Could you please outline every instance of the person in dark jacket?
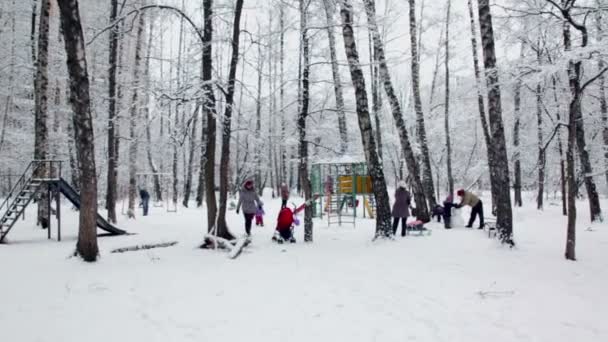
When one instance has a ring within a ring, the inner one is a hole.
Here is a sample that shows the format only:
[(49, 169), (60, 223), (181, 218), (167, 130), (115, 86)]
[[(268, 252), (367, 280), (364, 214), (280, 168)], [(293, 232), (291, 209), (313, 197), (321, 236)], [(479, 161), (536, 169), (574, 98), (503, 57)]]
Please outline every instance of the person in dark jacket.
[(263, 205), (263, 204), (255, 190), (254, 183), (252, 180), (246, 180), (240, 192), (239, 198), (236, 209), (236, 213), (238, 214), (242, 205), (242, 207), (245, 220), (245, 227), (246, 233), (249, 237), (251, 235), (251, 231), (252, 221), (259, 207), (260, 209)]
[(484, 221), (483, 204), (479, 197), (472, 193), (463, 189), (459, 189), (456, 194), (461, 197), (461, 202), (455, 207), (460, 208), (464, 206), (469, 206), (472, 208), (470, 218), (468, 223), (466, 227), (471, 229), (477, 215), (479, 215), (480, 224), (478, 229), (484, 229)]
[(405, 182), (400, 181), (395, 192), (395, 201), (392, 209), (393, 223), (392, 227), (393, 229), (393, 233), (395, 236), (400, 219), (402, 223), (402, 227), (401, 236), (406, 236), (406, 221), (409, 214), (409, 209), (411, 202), (411, 194), (407, 191)]
[(436, 218), (438, 223), (441, 223), (441, 219), (444, 215), (444, 207), (440, 206), (442, 205), (436, 204), (432, 211), (432, 218)]
[(139, 192), (141, 200), (141, 205), (143, 209), (143, 216), (147, 216), (148, 214), (149, 203), (150, 195), (148, 191), (146, 189), (140, 188)]
[(446, 198), (443, 203), (443, 210), (444, 228), (447, 229), (451, 229), (452, 227), (451, 216), (452, 218), (452, 208), (456, 207), (456, 205), (453, 201), (453, 197), (450, 193)]

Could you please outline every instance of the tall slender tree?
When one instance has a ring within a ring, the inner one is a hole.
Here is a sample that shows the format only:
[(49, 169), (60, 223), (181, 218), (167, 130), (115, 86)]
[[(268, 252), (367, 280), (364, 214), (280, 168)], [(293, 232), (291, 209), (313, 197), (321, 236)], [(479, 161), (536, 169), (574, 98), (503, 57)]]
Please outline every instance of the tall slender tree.
[[(34, 95), (35, 101), (35, 128), (34, 159), (41, 161), (46, 160), (49, 152), (48, 129), (48, 82), (49, 36), (50, 0), (41, 0), (41, 3), (38, 34), (38, 45), (36, 63), (35, 91)], [(46, 191), (42, 191), (40, 200), (38, 202), (38, 224), (45, 229), (48, 227), (49, 223), (48, 199), (46, 195)], [(41, 178), (47, 178), (50, 171), (47, 163), (41, 162), (36, 170), (36, 177)]]
[(226, 92), (226, 103), (222, 128), (222, 141), (220, 167), (220, 192), (219, 211), (217, 221), (217, 228), (216, 235), (228, 239), (234, 238), (229, 231), (226, 223), (227, 201), (229, 181), (230, 150), (231, 136), (231, 122), (233, 110), (237, 68), (239, 57), (239, 51), (240, 23), (244, 0), (236, 0), (234, 15), (234, 19), (231, 46), (232, 51), (228, 76), (228, 86)]
[(353, 17), (352, 6), (349, 0), (340, 0), (341, 8), (342, 32), (346, 56), (348, 61), (351, 78), (354, 89), (355, 87), (356, 108), (361, 137), (370, 176), (372, 180), (372, 185), (377, 207), (376, 226), (375, 237), (391, 237), (393, 233), (391, 225), (391, 216), (389, 200), (383, 168), (375, 145), (375, 141), (371, 123), (367, 94), (364, 75), (360, 65), (356, 42), (353, 31)]
[(376, 22), (375, 6), (373, 0), (364, 0), (366, 14), (374, 46), (374, 50), (378, 60), (380, 75), (392, 112), (395, 123), (399, 134), (402, 151), (405, 157), (413, 189), (417, 212), (417, 217), (424, 221), (429, 220), (429, 213), (426, 201), (425, 192), (420, 177), (419, 167), (413, 151), (405, 124), (399, 100), (393, 87), (384, 53), (384, 49)]
[(140, 111), (141, 107), (139, 90), (141, 83), (140, 71), (143, 47), (144, 19), (144, 15), (140, 14), (137, 26), (136, 42), (132, 79), (133, 81), (133, 87), (130, 107), (129, 128), (129, 167), (128, 172), (129, 176), (128, 197), (128, 218), (135, 218), (135, 203), (137, 196), (137, 166), (138, 144), (138, 140), (136, 132), (137, 124), (140, 118)]
[(205, 96), (203, 107), (206, 118), (206, 126), (203, 135), (206, 139), (205, 144), (206, 144), (205, 153), (201, 155), (201, 169), (205, 169), (205, 186), (207, 209), (207, 217), (208, 231), (214, 231), (217, 209), (215, 186), (216, 132), (216, 117), (217, 113), (216, 102), (213, 87), (211, 83), (213, 67), (212, 54), (213, 30), (213, 0), (203, 0), (204, 20), (204, 39), (202, 60), (203, 66), (203, 93)]
[[(300, 88), (301, 92), (299, 96), (301, 103), (300, 110), (297, 121), (297, 125), (299, 138), (299, 180), (305, 196), (305, 200), (308, 201), (312, 199), (312, 189), (308, 173), (308, 142), (306, 139), (306, 121), (309, 114), (310, 90), (310, 53), (307, 21), (308, 17), (308, 8), (311, 2), (310, 0), (299, 0), (300, 18), (300, 39), (302, 58), (302, 65), (300, 79)], [(312, 205), (307, 205), (305, 209), (304, 234), (304, 240), (307, 242), (313, 242), (313, 236)]]
[(491, 14), (489, 0), (478, 0), (478, 8), (483, 49), (484, 63), (488, 93), (489, 120), (492, 144), (488, 146), (491, 157), (495, 162), (490, 171), (493, 179), (492, 186), (497, 191), (496, 202), (497, 224), (500, 230), (500, 237), (502, 242), (507, 244), (514, 245), (513, 236), (513, 227), (509, 175), (509, 169), (508, 160), (502, 115), (501, 93), (496, 60), (494, 34)]
[(448, 192), (450, 195), (454, 193), (454, 181), (452, 173), (452, 150), (450, 136), (450, 126), (449, 122), (450, 106), (450, 69), (449, 65), (450, 59), (450, 51), (449, 47), (450, 39), (449, 33), (451, 9), (451, 0), (447, 0), (446, 18), (445, 51), (445, 102), (444, 107), (445, 109), (444, 122), (446, 138), (446, 164), (447, 172)]
[[(482, 72), (478, 54), (477, 31), (476, 27), (474, 10), (472, 0), (467, 0), (471, 31), (471, 43), (473, 59), (473, 64), (476, 83), (478, 108), (487, 152), (487, 160), (490, 171), (495, 168), (493, 161), (493, 156), (490, 152), (490, 147), (492, 143), (485, 107), (482, 83), (481, 77)], [(494, 213), (497, 201), (497, 188), (493, 184), (494, 177), (490, 176), (492, 203), (492, 210)]]
[[(117, 156), (115, 122), (117, 114), (116, 105), (117, 62), (118, 50), (118, 25), (114, 25), (109, 34), (109, 46), (108, 91), (108, 134), (107, 138), (108, 150), (108, 162), (106, 188), (106, 205), (108, 221), (113, 223), (117, 223), (116, 212), (117, 188), (117, 176), (118, 172), (117, 161)], [(117, 19), (118, 7), (118, 0), (111, 0), (110, 23), (114, 23)]]
[[(420, 62), (418, 54), (416, 14), (416, 9), (415, 0), (408, 0), (409, 6), (410, 36), (411, 50), (411, 71), (412, 89), (414, 102), (414, 106), (416, 114), (416, 130), (420, 146), (422, 165), (422, 180), (424, 188), (424, 192), (427, 200), (431, 208), (435, 207), (436, 202), (429, 151), (426, 133), (425, 122), (420, 91)], [(366, 0), (367, 3), (372, 0)]]
[(79, 231), (76, 252), (86, 261), (91, 262), (96, 260), (98, 253), (96, 229), (97, 201), (97, 182), (95, 164), (94, 133), (90, 107), (89, 84), (88, 77), (85, 45), (77, 0), (58, 0), (61, 14), (61, 23), (67, 57), (67, 63), (70, 79), (70, 100), (73, 112), (73, 118), (79, 168), (81, 172), (81, 203), (79, 219)]
[[(591, 222), (603, 220), (599, 198), (596, 186), (592, 176), (593, 172), (589, 152), (586, 141), (582, 107), (582, 100), (584, 93), (586, 87), (601, 76), (605, 70), (593, 77), (583, 84), (582, 80), (583, 70), (582, 60), (571, 60), (568, 65), (569, 86), (572, 97), (570, 108), (570, 115), (575, 115), (576, 133), (576, 143), (580, 162), (584, 177), (584, 182), (589, 202)], [(562, 0), (561, 5), (552, 0), (546, 0), (556, 8), (563, 18), (565, 22), (580, 33), (581, 37), (581, 48), (586, 48), (588, 44), (589, 36), (585, 22), (581, 23), (576, 21), (571, 14), (576, 5), (576, 0)], [(572, 42), (570, 30), (564, 31), (564, 45), (566, 51), (570, 51), (572, 47)]]
[(348, 136), (345, 111), (344, 106), (344, 99), (340, 73), (336, 49), (336, 41), (334, 31), (334, 21), (335, 5), (334, 0), (323, 0), (324, 7), (326, 18), (327, 31), (329, 43), (330, 58), (332, 69), (332, 73), (334, 84), (334, 88), (336, 108), (338, 119), (338, 127), (340, 139), (340, 150), (341, 154), (346, 153), (348, 142)]

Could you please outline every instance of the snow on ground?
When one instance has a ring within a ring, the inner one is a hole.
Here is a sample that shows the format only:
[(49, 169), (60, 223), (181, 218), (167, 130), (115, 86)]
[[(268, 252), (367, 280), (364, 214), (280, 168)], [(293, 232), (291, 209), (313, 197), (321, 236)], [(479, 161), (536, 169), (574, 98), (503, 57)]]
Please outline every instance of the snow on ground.
[[(119, 226), (137, 235), (99, 238), (101, 257), (98, 263), (88, 264), (70, 256), (75, 246), (77, 214), (65, 208), (62, 242), (46, 241), (46, 233), (33, 227), (33, 207), (9, 235), (10, 245), (0, 245), (1, 274), (0, 333), (9, 341), (244, 341), (493, 341), (608, 341), (608, 300), (605, 291), (608, 285), (608, 225), (596, 225), (589, 231), (587, 205), (581, 202), (577, 247), (578, 262), (564, 261), (565, 225), (559, 206), (549, 205), (544, 213), (538, 212), (530, 206), (516, 211), (516, 250), (505, 248), (479, 231), (459, 228), (448, 231), (435, 223), (428, 225), (434, 230), (431, 236), (398, 238), (394, 241), (370, 242), (375, 227), (372, 220), (359, 219), (356, 226), (328, 227), (325, 221), (315, 221), (314, 244), (303, 244), (301, 226), (297, 231), (298, 244), (282, 247), (269, 241), (280, 201), (266, 198), (266, 228), (254, 228), (253, 244), (236, 260), (227, 259), (226, 253), (197, 249), (203, 234), (204, 211), (180, 208), (176, 214), (152, 207), (151, 216), (131, 221), (121, 218)], [(109, 253), (113, 249), (137, 244), (179, 241), (178, 245), (167, 248), (117, 254)], [(241, 217), (230, 211), (229, 222), (237, 234), (243, 234)]]

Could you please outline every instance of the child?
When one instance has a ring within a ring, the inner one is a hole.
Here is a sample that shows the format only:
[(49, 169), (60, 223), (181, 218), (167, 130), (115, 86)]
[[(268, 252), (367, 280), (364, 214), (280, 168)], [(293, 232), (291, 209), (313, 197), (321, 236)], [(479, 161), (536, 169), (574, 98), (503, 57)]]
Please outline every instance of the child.
[(443, 215), (444, 217), (444, 207), (441, 207), (443, 206), (436, 204), (432, 211), (432, 218), (437, 218), (437, 222), (440, 223), (441, 223), (441, 219)]
[(277, 220), (277, 224), (274, 236), (273, 235), (272, 240), (278, 243), (288, 242), (295, 243), (296, 241), (293, 235), (293, 226), (299, 224), (295, 216), (295, 213), (289, 208), (285, 207), (280, 210)]
[(263, 217), (265, 213), (262, 206), (258, 206), (258, 208), (255, 214), (255, 216), (256, 226), (260, 226), (263, 227), (264, 225), (263, 221)]
[(446, 198), (443, 203), (443, 208), (444, 228), (447, 229), (451, 229), (452, 227), (451, 216), (452, 218), (452, 208), (456, 207), (456, 205), (453, 201), (453, 197), (450, 193)]

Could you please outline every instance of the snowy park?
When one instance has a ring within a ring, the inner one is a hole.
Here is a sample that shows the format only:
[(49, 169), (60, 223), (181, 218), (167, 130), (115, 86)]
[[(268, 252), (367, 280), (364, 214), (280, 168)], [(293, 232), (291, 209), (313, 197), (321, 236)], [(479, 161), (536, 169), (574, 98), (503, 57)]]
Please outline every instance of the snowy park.
[[(562, 256), (565, 238), (564, 221), (559, 208), (551, 202), (544, 213), (525, 206), (515, 212), (517, 248), (505, 247), (482, 231), (460, 227), (447, 230), (437, 223), (428, 224), (433, 234), (423, 236), (409, 235), (389, 241), (372, 242), (375, 220), (359, 218), (355, 225), (329, 226), (322, 220), (315, 220), (315, 243), (279, 245), (271, 241), (274, 219), (280, 209), (280, 200), (267, 200), (267, 225), (253, 229), (251, 244), (238, 259), (230, 259), (224, 251), (198, 249), (198, 243), (202, 242), (204, 209), (180, 209), (178, 213), (166, 213), (163, 208), (151, 209), (150, 216), (131, 221), (121, 220), (121, 227), (135, 235), (99, 238), (101, 258), (94, 264), (84, 264), (71, 255), (77, 235), (77, 214), (66, 207), (63, 242), (48, 241), (33, 224), (34, 212), (28, 212), (23, 227), (14, 231), (9, 244), (0, 246), (0, 257), (4, 262), (0, 291), (5, 294), (0, 313), (0, 326), (3, 334), (24, 341), (80, 341), (84, 335), (89, 341), (184, 341), (195, 340), (234, 341), (246, 339), (256, 341), (487, 341), (605, 341), (608, 337), (604, 318), (608, 312), (608, 297), (604, 294), (608, 280), (608, 228), (606, 224), (581, 225), (578, 232), (579, 260), (575, 263), (565, 262)], [(116, 248), (177, 241), (170, 247), (112, 254)], [(232, 226), (241, 227), (241, 217), (232, 212), (228, 216)], [(303, 240), (303, 229), (295, 228), (296, 239)], [(244, 229), (234, 233), (241, 237)]]
[(1, 341), (38, 342), (180, 341), (543, 342), (608, 342), (608, 109), (608, 0), (1, 0), (0, 5), (0, 331)]

